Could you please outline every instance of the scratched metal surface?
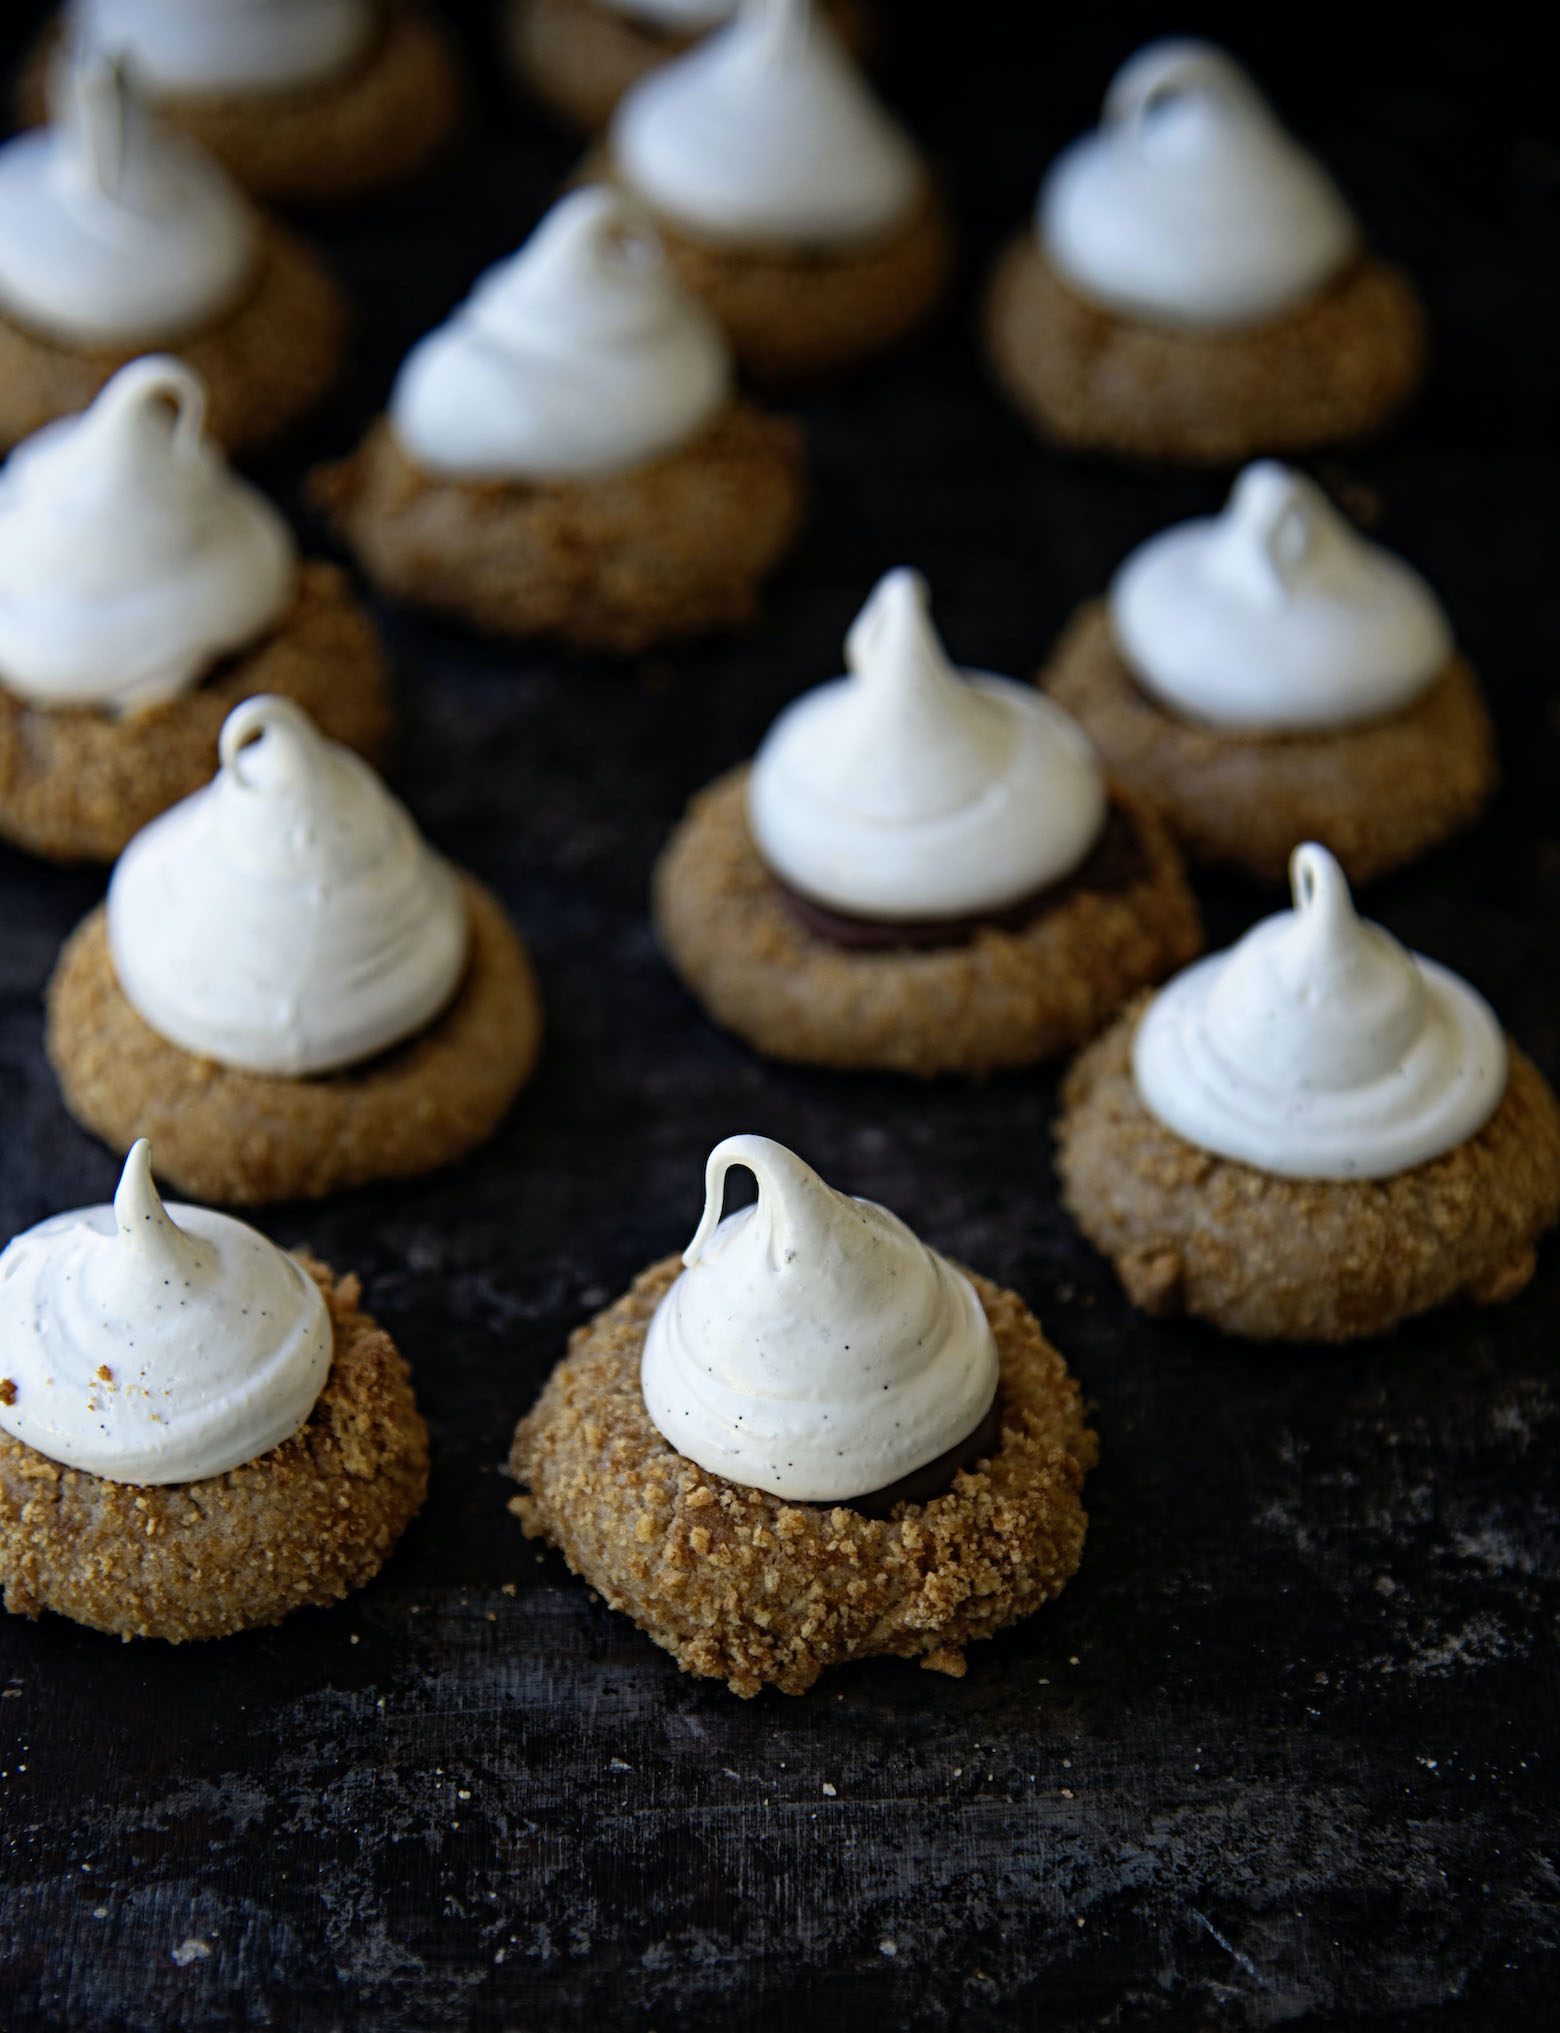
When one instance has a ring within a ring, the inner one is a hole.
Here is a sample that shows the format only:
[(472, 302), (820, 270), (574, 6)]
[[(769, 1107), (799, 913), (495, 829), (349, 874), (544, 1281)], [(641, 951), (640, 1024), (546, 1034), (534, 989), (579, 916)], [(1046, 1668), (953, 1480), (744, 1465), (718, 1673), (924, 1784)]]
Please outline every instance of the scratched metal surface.
[[(836, 669), (838, 637), (877, 570), (906, 558), (928, 568), (955, 652), (994, 669), (1031, 668), (1067, 611), (1150, 528), (1216, 500), (1218, 483), (1072, 468), (1039, 453), (987, 392), (969, 346), (970, 294), (932, 343), (807, 409), (819, 480), (813, 528), (761, 635), (628, 668), (495, 651), (436, 627), (391, 620), (411, 725), (400, 784), (431, 836), (505, 895), (534, 942), (554, 1024), (544, 1071), (492, 1148), (452, 1177), (268, 1217), (268, 1230), (363, 1272), (369, 1301), (413, 1360), (435, 1443), (432, 1500), (380, 1581), (345, 1607), (202, 1650), (120, 1646), (55, 1619), (0, 1628), (0, 2022), (14, 2028), (786, 2028), (1410, 2029), (1552, 2024), (1556, 1963), (1559, 1249), (1511, 1308), (1444, 1316), (1359, 1352), (1264, 1355), (1134, 1318), (1052, 1201), (1049, 1074), (924, 1090), (770, 1069), (706, 1027), (658, 964), (643, 911), (646, 867), (687, 792), (748, 749), (782, 700)], [(801, 1702), (694, 1683), (518, 1534), (496, 1464), (572, 1325), (693, 1228), (706, 1147), (739, 1127), (786, 1138), (839, 1184), (898, 1206), (928, 1238), (1028, 1293), (1095, 1400), (1103, 1447), (1084, 1568), (1057, 1607), (973, 1654), (962, 1683), (883, 1663), (837, 1673)], [(1552, 1076), (1560, 1069), (1556, 520), (1546, 431), (1555, 419), (1559, 164), (1520, 48), (1429, 29), (1398, 68), (1362, 50), (1345, 77), (1304, 34), (1229, 30), (1333, 158), (1370, 219), (1428, 280), (1443, 335), (1439, 383), (1415, 422), (1383, 450), (1327, 469), (1380, 504), (1380, 529), (1437, 580), (1496, 700), (1510, 783), (1498, 813), (1470, 843), (1376, 892), (1377, 914), (1478, 981)], [(401, 352), (534, 217), (570, 154), (486, 78), (473, 145), (427, 190), (327, 236), (366, 313), (358, 377), (303, 454), (350, 444)], [(1153, 19), (1073, 27), (1032, 71), (1003, 63), (998, 0), (966, 11), (953, 49), (921, 0), (901, 7), (889, 86), (947, 162), (978, 262), (1026, 205), (1042, 157), (1087, 119), (1111, 63)], [(112, 1189), (113, 1164), (64, 1119), (39, 1049), (39, 992), (58, 944), (100, 884), (0, 856), (0, 1235)], [(1214, 933), (1234, 934), (1263, 903), (1237, 882), (1204, 886)], [(303, 453), (266, 469), (294, 506)]]

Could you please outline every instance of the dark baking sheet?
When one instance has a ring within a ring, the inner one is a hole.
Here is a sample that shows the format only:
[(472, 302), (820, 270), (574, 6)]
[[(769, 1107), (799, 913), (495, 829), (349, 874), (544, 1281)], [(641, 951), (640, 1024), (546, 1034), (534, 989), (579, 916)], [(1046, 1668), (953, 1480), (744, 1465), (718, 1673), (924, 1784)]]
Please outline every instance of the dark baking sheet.
[[(628, 666), (503, 651), (387, 614), (407, 699), (403, 791), (432, 837), (502, 892), (535, 945), (553, 1025), (543, 1072), (491, 1149), (450, 1177), (265, 1217), (267, 1230), (362, 1272), (369, 1302), (413, 1360), (435, 1447), (432, 1499), (383, 1577), (346, 1607), (207, 1648), (124, 1647), (55, 1619), (0, 1627), (0, 2022), (15, 2028), (786, 2028), (843, 2025), (1169, 2029), (1539, 2027), (1556, 2021), (1558, 1250), (1514, 1306), (1431, 1319), (1372, 1349), (1265, 1353), (1137, 1319), (1053, 1204), (1050, 1074), (926, 1088), (773, 1069), (706, 1025), (659, 964), (643, 910), (648, 864), (688, 791), (749, 750), (781, 701), (839, 668), (839, 637), (881, 567), (923, 565), (954, 652), (999, 671), (1033, 668), (1068, 611), (1141, 535), (1219, 499), (1221, 482), (1074, 467), (1041, 453), (989, 393), (969, 342), (970, 290), (929, 344), (806, 406), (818, 480), (811, 530), (758, 635)], [(769, 1132), (1032, 1300), (1095, 1400), (1102, 1444), (1085, 1565), (1057, 1607), (972, 1654), (962, 1683), (884, 1662), (834, 1673), (800, 1702), (694, 1682), (518, 1533), (497, 1464), (571, 1326), (693, 1229), (706, 1148), (737, 1128)], [(1387, 447), (1321, 469), (1434, 577), (1496, 701), (1508, 784), (1476, 838), (1372, 894), (1375, 914), (1479, 983), (1552, 1077), (1560, 1070), (1560, 856), (1554, 423), (1560, 170), (1536, 52), (1502, 40), (1498, 14), (1377, 51), (1331, 23), (1254, 12), (1210, 25), (1252, 61), (1433, 297), (1442, 355), (1430, 401)], [(264, 472), (293, 504), (307, 459), (350, 445), (402, 352), (535, 217), (573, 151), (506, 96), (476, 6), (459, 17), (481, 75), (479, 131), (445, 173), (401, 203), (324, 232), (364, 312), (359, 375), (305, 447)], [(1164, 18), (1049, 19), (1044, 62), (1013, 63), (1004, 42), (1031, 10), (904, 0), (887, 85), (947, 164), (977, 269), (1029, 203), (1041, 161), (1091, 117), (1112, 63)], [(65, 1119), (39, 1048), (39, 994), (58, 944), (101, 884), (0, 855), (0, 1235), (112, 1190), (114, 1163)], [(1202, 884), (1213, 934), (1226, 939), (1267, 906), (1237, 881)]]

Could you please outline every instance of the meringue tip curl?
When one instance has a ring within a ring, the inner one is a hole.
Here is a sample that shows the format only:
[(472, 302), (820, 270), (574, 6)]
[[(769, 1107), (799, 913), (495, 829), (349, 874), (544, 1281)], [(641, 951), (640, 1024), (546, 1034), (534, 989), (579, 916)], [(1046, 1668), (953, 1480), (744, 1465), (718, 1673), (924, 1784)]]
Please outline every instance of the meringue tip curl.
[(681, 1259), (690, 1268), (704, 1257), (709, 1241), (722, 1219), (726, 1179), (732, 1167), (749, 1169), (758, 1185), (757, 1220), (762, 1224), (769, 1264), (777, 1266), (795, 1251), (797, 1236), (820, 1215), (822, 1197), (830, 1192), (815, 1172), (786, 1147), (762, 1135), (741, 1132), (725, 1139), (708, 1155), (705, 1173), (705, 1204), (701, 1220)]
[(197, 1241), (171, 1218), (154, 1181), (151, 1142), (144, 1137), (135, 1140), (126, 1158), (112, 1204), (119, 1236), (131, 1247), (148, 1258), (165, 1262), (170, 1275), (185, 1276), (205, 1263), (205, 1254)]
[(139, 357), (117, 371), (98, 392), (83, 414), (95, 423), (112, 429), (167, 404), (174, 410), (170, 436), (175, 456), (187, 459), (194, 456), (203, 441), (208, 398), (206, 385), (200, 374), (184, 360), (172, 354), (152, 352)]
[[(246, 789), (258, 789), (262, 782), (272, 781), (271, 772), (294, 784), (306, 781), (328, 765), (330, 747), (311, 719), (296, 703), (282, 695), (257, 694), (237, 705), (224, 720), (219, 736), (218, 752), (221, 769)], [(246, 773), (246, 756), (251, 766), (263, 746), (266, 768), (265, 777)]]
[(846, 668), (852, 676), (879, 688), (906, 689), (929, 683), (956, 686), (961, 684), (932, 618), (930, 588), (923, 574), (911, 567), (895, 567), (881, 577), (847, 633), (845, 643)]

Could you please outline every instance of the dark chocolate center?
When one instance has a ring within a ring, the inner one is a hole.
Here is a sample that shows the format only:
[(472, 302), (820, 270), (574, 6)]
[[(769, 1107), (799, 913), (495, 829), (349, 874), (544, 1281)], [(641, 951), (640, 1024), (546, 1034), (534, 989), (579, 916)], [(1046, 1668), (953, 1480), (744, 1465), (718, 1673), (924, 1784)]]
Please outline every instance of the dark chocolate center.
[(958, 1474), (973, 1467), (979, 1461), (996, 1453), (1001, 1441), (1001, 1400), (999, 1391), (978, 1426), (965, 1438), (929, 1462), (891, 1484), (863, 1496), (840, 1500), (840, 1506), (870, 1518), (888, 1518), (895, 1505), (903, 1502), (924, 1503), (946, 1492)]
[(999, 910), (961, 917), (908, 921), (877, 920), (838, 912), (798, 893), (771, 870), (771, 878), (793, 913), (816, 937), (845, 949), (862, 950), (951, 947), (968, 943), (983, 927), (1018, 932), (1080, 892), (1117, 893), (1142, 880), (1148, 872), (1147, 858), (1139, 833), (1129, 816), (1113, 802), (1097, 840), (1087, 856), (1067, 877), (1034, 891)]

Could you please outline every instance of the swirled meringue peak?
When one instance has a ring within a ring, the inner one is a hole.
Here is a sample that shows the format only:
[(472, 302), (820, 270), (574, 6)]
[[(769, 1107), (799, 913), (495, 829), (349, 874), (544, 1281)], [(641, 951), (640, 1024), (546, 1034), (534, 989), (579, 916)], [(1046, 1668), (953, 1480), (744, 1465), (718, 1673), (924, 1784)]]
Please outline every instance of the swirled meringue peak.
[(689, 442), (732, 398), (733, 376), (729, 348), (713, 319), (672, 274), (655, 233), (621, 193), (597, 184), (574, 191), (554, 206), (519, 252), (488, 271), (450, 320), (415, 345), (397, 375), (388, 410), (394, 433), (411, 459), (426, 471), (470, 479), (589, 479), (642, 464)]
[(889, 235), (907, 220), (925, 191), (925, 171), (913, 143), (870, 92), (829, 25), (808, 0), (741, 0), (735, 19), (689, 52), (653, 70), (632, 87), (618, 106), (610, 132), (611, 157), (623, 181), (656, 210), (700, 238), (765, 243), (849, 244)]
[(23, 134), (0, 147), (0, 303), (22, 323), (73, 343), (123, 345), (175, 338), (231, 305), (253, 272), (259, 246), (254, 214), (211, 158), (153, 118), (136, 99), (116, 62), (88, 53), (60, 68), (52, 80), (53, 123)]
[(1120, 567), (1110, 591), (1111, 626), (1119, 649), (1145, 687), (1175, 711), (1212, 727), (1265, 732), (1300, 732), (1338, 728), (1396, 712), (1426, 691), (1454, 651), (1450, 624), (1429, 586), (1406, 563), (1360, 536), (1313, 481), (1292, 470), (1264, 460), (1243, 471), (1221, 516), (1179, 523), (1143, 544)]
[(185, 1050), (243, 1070), (291, 1077), (326, 1072), (360, 1062), (415, 1033), (439, 1014), (457, 990), (467, 959), (469, 921), (456, 876), (425, 844), (408, 814), (360, 757), (321, 736), (301, 710), (283, 698), (261, 694), (235, 707), (221, 730), (219, 771), (213, 782), (152, 822), (134, 838), (114, 869), (106, 905), (113, 967), (126, 998), (153, 1029)]
[(122, 57), (139, 83), (153, 95), (261, 92), (317, 83), (346, 68), (367, 46), (375, 26), (374, 0), (72, 0), (66, 19), (78, 47)]
[(748, 786), (749, 817), (756, 842), (769, 867), (795, 891), (837, 911), (887, 922), (962, 918), (1015, 903), (1071, 873), (1094, 845), (1107, 813), (1103, 776), (1092, 746), (1074, 721), (1034, 686), (980, 673), (960, 673), (951, 666), (930, 618), (927, 586), (919, 574), (901, 567), (882, 579), (846, 638), (849, 675), (814, 688), (783, 711), (758, 749)]
[[(788, 1149), (764, 1136), (738, 1135), (721, 1142), (708, 1158), (704, 1217), (683, 1258), (687, 1267), (661, 1300), (646, 1336), (640, 1379), (651, 1421), (677, 1451), (713, 1474), (799, 1502), (843, 1501), (883, 1489), (959, 1445), (980, 1426), (997, 1393), (998, 1357), (992, 1330), (971, 1282), (880, 1205), (835, 1192)], [(749, 1168), (758, 1182), (757, 1203), (721, 1220), (726, 1173), (733, 1165)]]
[(119, 371), (84, 413), (48, 424), (15, 450), (0, 470), (0, 685), (42, 706), (91, 706), (124, 712), (174, 697), (192, 686), (216, 659), (252, 640), (284, 612), (292, 596), (297, 558), (288, 525), (269, 502), (229, 470), (220, 452), (202, 434), (205, 392), (195, 371), (171, 356), (149, 356)]
[(244, 1222), (192, 1206), (163, 1206), (152, 1180), (149, 1145), (143, 1138), (131, 1148), (113, 1203), (54, 1216), (15, 1238), (0, 1257), (0, 1367), (13, 1387), (0, 1404), (0, 1429), (58, 1463), (119, 1483), (150, 1485), (200, 1481), (257, 1459), (295, 1434), (307, 1419), (329, 1375), (333, 1352), (332, 1324), (320, 1289), (297, 1262)]
[(1403, 949), (1383, 928), (1357, 918), (1343, 872), (1325, 848), (1307, 843), (1291, 857), (1294, 908), (1257, 924), (1235, 947), (1194, 964), (1158, 993), (1137, 1028), (1132, 1059), (1136, 1090), (1146, 1108), (1177, 1135), (1204, 1149), (1283, 1176), (1327, 1180), (1383, 1178), (1427, 1161), (1476, 1135), (1499, 1105), (1507, 1082), (1504, 1033), (1485, 1001), (1454, 973)]
[(1355, 252), (1360, 239), (1354, 218), (1329, 176), (1283, 129), (1251, 79), (1226, 53), (1202, 41), (1167, 39), (1147, 45), (1124, 65), (1109, 87), (1100, 127), (1066, 148), (1043, 181), (1037, 216), (1038, 234), (1054, 267), (1087, 298), (1132, 317), (1209, 329), (1242, 328), (1277, 318), (1319, 291)]

